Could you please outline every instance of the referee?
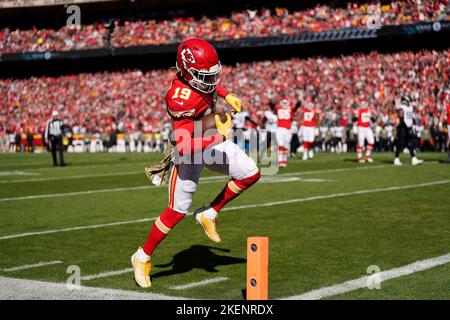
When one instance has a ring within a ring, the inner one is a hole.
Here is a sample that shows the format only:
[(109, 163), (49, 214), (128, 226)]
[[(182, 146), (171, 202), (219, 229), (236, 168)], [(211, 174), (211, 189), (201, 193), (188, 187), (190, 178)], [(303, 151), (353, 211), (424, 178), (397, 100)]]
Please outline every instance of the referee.
[(52, 111), (52, 118), (47, 122), (45, 134), (44, 138), (47, 143), (50, 147), (52, 154), (53, 166), (58, 166), (57, 159), (57, 151), (59, 152), (60, 164), (61, 166), (65, 166), (63, 152), (62, 131), (63, 123), (58, 117), (58, 111)]
[(415, 150), (413, 142), (413, 127), (415, 119), (414, 118), (414, 112), (413, 108), (410, 104), (410, 97), (404, 94), (401, 98), (400, 104), (396, 105), (396, 108), (399, 119), (399, 122), (397, 126), (397, 136), (395, 156), (394, 165), (398, 166), (402, 165), (399, 158), (400, 153), (407, 147), (410, 153), (412, 165), (418, 165), (424, 162), (416, 158), (415, 154)]

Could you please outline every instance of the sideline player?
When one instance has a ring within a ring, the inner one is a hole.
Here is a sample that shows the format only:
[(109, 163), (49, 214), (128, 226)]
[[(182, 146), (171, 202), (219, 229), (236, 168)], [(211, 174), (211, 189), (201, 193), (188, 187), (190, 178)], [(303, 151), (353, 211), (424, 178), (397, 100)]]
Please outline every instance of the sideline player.
[(279, 167), (286, 167), (288, 158), (291, 141), (292, 137), (291, 128), (295, 111), (300, 107), (300, 103), (298, 101), (295, 106), (285, 97), (281, 99), (281, 100), (278, 104), (270, 103), (271, 108), (277, 117), (277, 125), (276, 138), (278, 146), (278, 159)]
[(395, 106), (398, 116), (399, 120), (397, 124), (397, 141), (395, 154), (394, 165), (401, 166), (402, 164), (399, 158), (400, 153), (407, 147), (410, 153), (412, 165), (418, 165), (423, 163), (423, 161), (416, 158), (414, 145), (413, 140), (413, 127), (415, 119), (414, 118), (414, 110), (411, 104), (411, 98), (407, 95), (402, 95), (400, 103)]
[(302, 160), (312, 159), (314, 155), (314, 144), (316, 127), (318, 116), (318, 111), (313, 105), (311, 101), (308, 101), (305, 106), (301, 108), (301, 117), (303, 121), (301, 129), (302, 130), (303, 144), (304, 148)]
[(194, 215), (196, 220), (203, 228), (208, 237), (213, 241), (217, 243), (221, 241), (220, 237), (216, 230), (216, 224), (218, 213), (224, 206), (258, 181), (260, 177), (260, 172), (255, 162), (241, 149), (229, 139), (232, 126), (231, 116), (227, 113), (227, 119), (223, 124), (218, 116), (215, 117), (218, 133), (212, 136), (198, 137), (194, 135), (194, 121), (199, 119), (208, 114), (215, 112), (215, 104), (217, 96), (225, 99), (235, 112), (241, 112), (241, 101), (219, 85), (219, 75), (222, 68), (216, 51), (213, 46), (206, 41), (194, 38), (185, 41), (180, 44), (177, 51), (177, 67), (178, 71), (165, 97), (168, 112), (172, 120), (176, 153), (179, 159), (174, 162), (169, 180), (169, 198), (168, 205), (156, 220), (151, 229), (145, 244), (136, 251), (131, 258), (135, 280), (139, 286), (146, 288), (150, 287), (151, 256), (158, 245), (167, 235), (185, 216), (191, 206), (193, 196), (197, 188), (201, 171), (205, 166), (212, 170), (225, 174), (231, 177), (225, 187), (209, 205), (195, 210)]
[[(371, 126), (372, 112), (365, 99), (361, 99), (357, 111), (358, 126), (357, 133), (358, 140), (357, 145), (357, 157), (359, 163), (363, 163), (367, 162), (372, 163), (373, 161), (371, 155), (374, 143), (374, 135)], [(366, 159), (363, 158), (363, 149), (365, 145), (365, 141), (367, 141), (366, 152)]]

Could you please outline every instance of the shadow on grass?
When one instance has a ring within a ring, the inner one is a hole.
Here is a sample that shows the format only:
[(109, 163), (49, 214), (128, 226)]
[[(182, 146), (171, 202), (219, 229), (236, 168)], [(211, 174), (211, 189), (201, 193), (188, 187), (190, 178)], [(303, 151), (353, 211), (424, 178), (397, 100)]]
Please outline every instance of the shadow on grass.
[(214, 251), (225, 252), (229, 252), (231, 250), (199, 245), (194, 245), (189, 248), (178, 253), (173, 257), (172, 261), (166, 264), (156, 265), (154, 267), (163, 268), (172, 267), (172, 269), (159, 272), (153, 275), (152, 278), (156, 278), (189, 272), (194, 269), (201, 269), (208, 272), (219, 272), (216, 268), (218, 266), (245, 263), (247, 259), (238, 258), (230, 256), (216, 254)]

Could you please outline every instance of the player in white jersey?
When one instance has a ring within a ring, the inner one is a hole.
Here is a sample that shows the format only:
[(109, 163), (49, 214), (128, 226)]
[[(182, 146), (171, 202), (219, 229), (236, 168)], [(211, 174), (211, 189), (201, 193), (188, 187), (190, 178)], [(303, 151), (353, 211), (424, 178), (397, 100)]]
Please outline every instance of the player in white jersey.
[(410, 97), (406, 95), (403, 95), (399, 104), (396, 105), (396, 109), (398, 114), (399, 120), (397, 127), (397, 140), (395, 156), (394, 165), (398, 166), (402, 165), (399, 158), (400, 153), (407, 147), (410, 153), (412, 165), (417, 165), (423, 163), (423, 160), (416, 159), (415, 153), (415, 149), (413, 143), (413, 128), (415, 117), (413, 108), (411, 104)]
[(322, 145), (321, 147), (323, 152), (326, 152), (327, 150), (327, 134), (329, 130), (328, 125), (327, 127), (325, 123), (323, 120), (322, 124), (319, 129), (320, 133), (321, 141), (322, 141)]
[(338, 122), (340, 121), (336, 121), (336, 125), (333, 128), (334, 145), (336, 154), (337, 153), (339, 153), (343, 152), (343, 143), (344, 131), (344, 127)]
[(263, 154), (267, 151), (271, 150), (272, 141), (275, 141), (275, 138), (277, 126), (277, 117), (271, 110), (267, 110), (262, 113), (262, 122), (259, 131), (260, 142), (259, 145), (260, 153), (260, 157), (263, 158)]
[(242, 150), (245, 150), (245, 137), (246, 139), (245, 130), (245, 123), (248, 117), (249, 117), (249, 113), (246, 111), (242, 111), (242, 112), (235, 114), (233, 118), (233, 123), (235, 131), (236, 143)]

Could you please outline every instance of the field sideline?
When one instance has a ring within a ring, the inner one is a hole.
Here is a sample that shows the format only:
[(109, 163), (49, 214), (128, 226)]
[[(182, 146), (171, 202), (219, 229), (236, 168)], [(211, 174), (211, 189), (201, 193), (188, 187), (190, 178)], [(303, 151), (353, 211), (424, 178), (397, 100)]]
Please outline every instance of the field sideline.
[[(0, 154), (0, 284), (11, 289), (0, 298), (20, 297), (37, 298), (41, 291), (46, 299), (53, 292), (56, 298), (90, 298), (101, 297), (133, 299), (178, 297), (199, 299), (242, 299), (242, 291), (245, 287), (246, 240), (247, 236), (262, 235), (270, 237), (269, 297), (273, 299), (288, 298), (363, 299), (450, 299), (450, 197), (450, 165), (446, 163), (447, 154), (419, 154), (427, 162), (419, 167), (410, 166), (408, 155), (402, 155), (403, 167), (391, 166), (393, 154), (375, 154), (375, 164), (356, 164), (354, 154), (319, 154), (311, 161), (292, 160), (288, 167), (274, 176), (266, 176), (254, 187), (226, 207), (220, 216), (218, 226), (223, 242), (217, 245), (208, 240), (199, 226), (188, 216), (173, 231), (153, 255), (153, 288), (145, 291), (134, 284), (130, 270), (130, 256), (145, 239), (153, 221), (167, 203), (167, 189), (151, 186), (143, 172), (144, 165), (160, 156), (153, 154), (66, 154), (68, 167), (50, 167), (50, 155)], [(211, 200), (225, 184), (226, 178), (205, 170), (194, 200), (193, 209)], [(79, 266), (84, 295), (66, 294), (64, 284), (70, 275), (66, 268), (73, 265)], [(361, 285), (344, 291), (345, 284), (362, 284), (371, 275), (366, 269), (376, 265), (386, 278), (379, 289), (370, 290)], [(311, 295), (319, 289), (330, 294)], [(28, 293), (19, 291), (28, 285)]]

